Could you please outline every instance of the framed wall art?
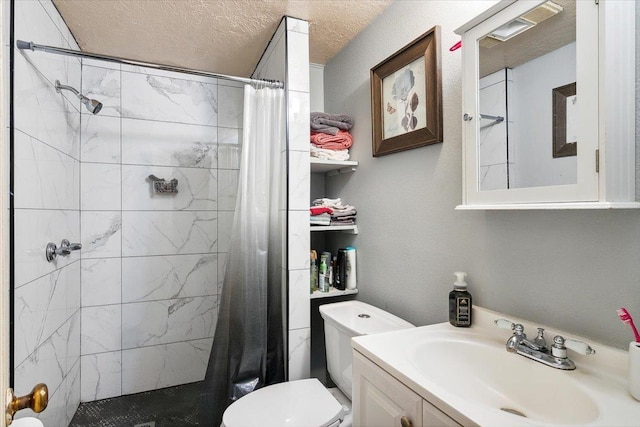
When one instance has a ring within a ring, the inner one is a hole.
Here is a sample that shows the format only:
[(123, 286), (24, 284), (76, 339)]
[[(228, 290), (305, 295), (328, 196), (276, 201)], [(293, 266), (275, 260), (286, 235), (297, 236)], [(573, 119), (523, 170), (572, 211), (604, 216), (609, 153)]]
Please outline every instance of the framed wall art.
[(577, 95), (577, 87), (576, 82), (555, 88), (552, 90), (553, 114), (553, 158), (572, 156), (577, 156)]
[(440, 27), (436, 26), (371, 69), (371, 90), (373, 137), (373, 156), (375, 157), (432, 144), (443, 142), (442, 105), (440, 50)]

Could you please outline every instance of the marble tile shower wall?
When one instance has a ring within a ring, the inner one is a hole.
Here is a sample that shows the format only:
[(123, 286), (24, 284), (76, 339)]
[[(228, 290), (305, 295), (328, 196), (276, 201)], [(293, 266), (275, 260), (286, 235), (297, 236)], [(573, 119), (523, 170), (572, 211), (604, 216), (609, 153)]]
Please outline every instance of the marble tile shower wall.
[[(49, 386), (49, 408), (37, 416), (48, 426), (67, 426), (80, 401), (80, 256), (76, 253), (49, 263), (45, 260), (44, 249), (49, 240), (59, 244), (63, 237), (75, 242), (80, 240), (79, 184), (80, 174), (80, 104), (76, 98), (55, 92), (55, 79), (78, 88), (81, 80), (81, 63), (76, 59), (34, 52), (20, 52), (16, 48), (14, 70), (14, 228), (15, 234), (14, 257), (14, 389), (18, 395), (28, 394), (35, 384), (43, 382)], [(51, 1), (15, 1), (15, 38), (71, 49), (79, 48)], [(34, 414), (21, 411), (18, 418)]]
[[(84, 60), (82, 70), (82, 92), (105, 105), (97, 116), (82, 110), (80, 151), (81, 165), (81, 233), (83, 246), (81, 264), (81, 401), (88, 401), (202, 380), (206, 370), (217, 318), (219, 285), (222, 280), (237, 189), (242, 120), (243, 88), (232, 82), (88, 60)], [(178, 180), (178, 194), (154, 194), (149, 176)]]

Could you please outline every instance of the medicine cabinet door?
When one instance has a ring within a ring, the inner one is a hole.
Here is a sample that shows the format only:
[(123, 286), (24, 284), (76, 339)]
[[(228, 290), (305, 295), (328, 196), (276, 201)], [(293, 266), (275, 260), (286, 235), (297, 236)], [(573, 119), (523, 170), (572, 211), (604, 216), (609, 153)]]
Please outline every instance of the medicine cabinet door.
[(519, 0), (464, 33), (463, 37), (464, 89), (463, 97), (464, 169), (464, 204), (469, 205), (486, 205), (528, 203), (598, 201), (597, 151), (599, 143), (598, 110), (598, 8), (594, 1), (557, 0), (543, 1)]

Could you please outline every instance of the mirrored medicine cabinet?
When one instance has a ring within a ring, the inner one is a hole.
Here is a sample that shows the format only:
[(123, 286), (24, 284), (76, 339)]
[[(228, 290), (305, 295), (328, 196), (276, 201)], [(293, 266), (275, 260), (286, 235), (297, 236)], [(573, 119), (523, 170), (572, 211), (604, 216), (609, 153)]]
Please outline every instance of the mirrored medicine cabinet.
[(462, 36), (463, 82), (463, 202), (457, 209), (560, 209), (639, 208), (636, 194), (635, 117), (635, 2), (580, 0), (504, 0), (455, 31)]

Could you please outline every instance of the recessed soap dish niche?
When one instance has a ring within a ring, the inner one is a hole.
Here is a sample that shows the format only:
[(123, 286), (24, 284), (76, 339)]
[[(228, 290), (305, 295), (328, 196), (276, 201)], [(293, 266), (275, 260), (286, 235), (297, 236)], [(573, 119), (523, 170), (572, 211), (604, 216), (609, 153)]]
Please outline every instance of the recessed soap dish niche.
[(164, 179), (159, 178), (152, 174), (148, 176), (147, 180), (152, 183), (152, 189), (154, 194), (162, 194), (166, 195), (178, 193), (178, 180), (175, 178), (168, 181)]

